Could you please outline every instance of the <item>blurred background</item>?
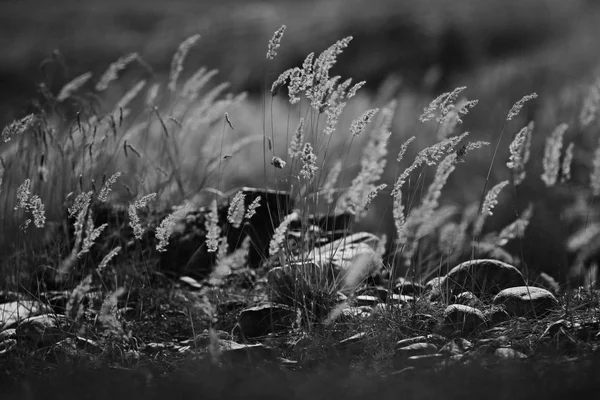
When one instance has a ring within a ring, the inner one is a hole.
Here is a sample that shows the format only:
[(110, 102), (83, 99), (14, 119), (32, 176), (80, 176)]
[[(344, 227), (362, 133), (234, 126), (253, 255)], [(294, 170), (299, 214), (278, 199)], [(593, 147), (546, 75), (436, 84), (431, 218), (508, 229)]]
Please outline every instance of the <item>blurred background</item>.
[[(245, 105), (230, 113), (238, 134), (262, 132), (262, 93), (284, 69), (299, 65), (310, 51), (318, 53), (342, 37), (355, 36), (336, 66), (333, 73), (367, 83), (366, 90), (347, 108), (338, 130), (346, 131), (350, 121), (368, 108), (380, 107), (394, 97), (399, 101), (390, 141), (390, 159), (384, 181), (392, 184), (395, 171), (394, 160), (400, 145), (411, 135), (420, 134), (415, 146), (404, 158), (411, 161), (416, 151), (437, 141), (430, 128), (423, 128), (417, 119), (425, 105), (440, 92), (467, 85), (466, 97), (481, 101), (466, 119), (463, 129), (472, 132), (471, 140), (492, 140), (492, 147), (477, 152), (454, 173), (442, 197), (446, 202), (463, 206), (479, 199), (492, 152), (510, 106), (524, 95), (537, 91), (540, 97), (525, 108), (517, 120), (508, 125), (489, 186), (509, 177), (505, 167), (509, 144), (515, 133), (531, 119), (536, 123), (530, 174), (520, 189), (519, 210), (531, 201), (537, 206), (523, 249), (512, 249), (522, 254), (529, 267), (548, 271), (564, 279), (569, 260), (563, 245), (569, 233), (558, 218), (575, 193), (586, 188), (596, 138), (573, 129), (567, 136), (576, 143), (572, 183), (549, 191), (539, 179), (544, 139), (560, 121), (575, 125), (582, 96), (600, 71), (600, 2), (593, 0), (265, 0), (145, 0), (1, 0), (0, 7), (0, 125), (4, 125), (28, 112), (42, 82), (53, 94), (74, 77), (88, 71), (98, 77), (113, 60), (136, 51), (148, 65), (135, 65), (126, 74), (136, 79), (163, 79), (167, 76), (174, 51), (182, 40), (196, 32), (203, 37), (187, 58), (184, 76), (189, 76), (201, 66), (219, 69), (218, 82), (229, 81), (231, 92), (249, 92)], [(393, 233), (389, 197), (377, 199), (371, 211), (371, 219), (360, 226), (374, 232)], [(246, 155), (247, 169), (230, 169), (229, 186), (256, 183), (256, 171), (262, 172), (262, 161)], [(274, 62), (264, 63), (267, 41), (282, 23), (288, 26)], [(506, 196), (508, 207), (498, 207), (487, 229), (500, 229), (515, 218), (510, 196)], [(279, 100), (272, 106), (273, 129), (289, 132), (288, 106)], [(359, 156), (361, 148), (359, 142), (353, 151)]]

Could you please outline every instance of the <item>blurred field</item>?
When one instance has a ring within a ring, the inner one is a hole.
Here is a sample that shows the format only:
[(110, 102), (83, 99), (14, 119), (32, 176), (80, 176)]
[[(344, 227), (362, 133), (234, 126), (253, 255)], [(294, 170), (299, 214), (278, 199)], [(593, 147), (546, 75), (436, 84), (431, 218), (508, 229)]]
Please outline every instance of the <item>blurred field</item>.
[[(438, 64), (444, 76), (493, 59), (528, 50), (550, 39), (562, 36), (586, 14), (592, 3), (584, 0), (561, 1), (551, 0), (504, 1), (500, 0), (460, 0), (449, 2), (438, 0), (409, 1), (379, 0), (240, 1), (236, 0), (167, 1), (109, 0), (64, 0), (49, 2), (41, 0), (3, 1), (0, 17), (0, 82), (2, 86), (0, 123), (5, 123), (14, 117), (35, 92), (35, 84), (43, 81), (56, 90), (69, 79), (89, 70), (99, 74), (108, 63), (126, 53), (137, 52), (160, 74), (168, 70), (171, 54), (181, 40), (198, 32), (203, 36), (200, 48), (192, 54), (187, 64), (220, 69), (222, 79), (232, 83), (235, 89), (256, 90), (262, 86), (264, 78), (264, 47), (274, 29), (285, 23), (289, 27), (284, 44), (268, 77), (300, 61), (309, 51), (319, 51), (341, 37), (353, 35), (356, 40), (338, 69), (341, 74), (367, 80), (374, 87), (390, 73), (402, 75), (406, 83), (416, 87), (429, 68)], [(55, 63), (47, 63), (40, 69), (42, 61), (51, 57), (55, 49), (61, 52)]]

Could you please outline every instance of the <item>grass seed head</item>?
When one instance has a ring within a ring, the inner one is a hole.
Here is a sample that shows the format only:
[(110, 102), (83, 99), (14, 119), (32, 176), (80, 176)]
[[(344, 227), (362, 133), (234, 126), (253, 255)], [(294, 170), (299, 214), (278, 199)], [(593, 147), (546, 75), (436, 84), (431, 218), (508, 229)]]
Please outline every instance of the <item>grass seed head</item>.
[(266, 54), (266, 60), (270, 60), (274, 59), (277, 54), (276, 50), (280, 47), (282, 38), (286, 28), (286, 25), (282, 25), (280, 28), (275, 31), (273, 35), (268, 44), (268, 50)]
[(190, 50), (199, 40), (201, 36), (197, 34), (189, 37), (182, 42), (173, 57), (171, 64), (168, 87), (171, 92), (175, 92), (178, 78), (183, 70), (183, 64)]
[(564, 134), (568, 128), (567, 124), (562, 123), (555, 128), (551, 135), (547, 138), (543, 160), (543, 166), (544, 170), (541, 179), (543, 180), (547, 187), (551, 187), (557, 182), (560, 165), (560, 158), (563, 145), (563, 138)]

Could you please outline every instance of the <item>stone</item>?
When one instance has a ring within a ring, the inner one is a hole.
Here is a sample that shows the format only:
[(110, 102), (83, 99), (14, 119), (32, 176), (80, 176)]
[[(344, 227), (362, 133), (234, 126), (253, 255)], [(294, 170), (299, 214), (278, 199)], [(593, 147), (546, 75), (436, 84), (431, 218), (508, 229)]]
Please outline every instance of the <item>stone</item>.
[(222, 363), (230, 365), (249, 365), (258, 364), (266, 362), (273, 362), (277, 360), (277, 353), (275, 349), (261, 344), (240, 344), (236, 342), (227, 340), (224, 340), (219, 342), (219, 354), (218, 358)]
[(473, 343), (463, 338), (455, 338), (442, 347), (439, 351), (440, 354), (449, 355), (449, 356), (454, 355), (462, 355), (473, 347)]
[(380, 303), (380, 299), (378, 297), (365, 295), (359, 295), (361, 296), (356, 296), (355, 301), (356, 306), (367, 306), (374, 307), (378, 304)]
[(507, 288), (524, 285), (524, 278), (520, 271), (514, 266), (501, 261), (490, 259), (479, 259), (461, 263), (448, 272), (448, 273), (440, 282), (440, 290), (451, 295), (457, 295), (465, 291), (469, 291), (479, 298), (485, 298), (492, 297), (501, 291)]
[[(240, 190), (245, 196), (244, 206), (248, 207), (259, 195), (261, 198), (260, 205), (256, 210), (256, 214), (249, 220), (245, 222), (237, 229), (227, 221), (227, 216), (229, 204), (218, 204), (218, 215), (219, 225), (229, 244), (229, 252), (231, 253), (240, 247), (246, 237), (250, 238), (250, 246), (247, 259), (248, 265), (253, 268), (259, 267), (268, 251), (268, 246), (275, 229), (280, 223), (283, 217), (289, 214), (294, 205), (289, 193), (285, 191), (245, 187)], [(205, 244), (206, 236), (205, 220), (208, 211), (205, 207), (188, 212), (182, 223), (178, 224), (171, 237), (166, 251), (160, 253), (160, 269), (199, 279), (203, 279), (211, 273), (216, 263), (216, 252), (208, 252)]]
[(365, 295), (378, 297), (379, 301), (385, 303), (389, 297), (390, 293), (386, 288), (379, 286), (369, 286), (357, 290), (355, 293), (356, 296)]
[(58, 314), (44, 314), (36, 316), (30, 317), (20, 322), (16, 329), (16, 333), (20, 340), (26, 341), (35, 348), (41, 348), (50, 346), (68, 337), (68, 321), (66, 316)]
[(487, 321), (483, 313), (478, 309), (468, 306), (457, 304), (452, 304), (447, 307), (444, 312), (444, 329), (451, 331), (459, 331), (462, 333), (470, 333), (487, 325)]
[(368, 337), (368, 333), (364, 332), (360, 332), (340, 341), (336, 346), (337, 350), (346, 351), (361, 352), (364, 348), (364, 343), (367, 337)]
[(530, 286), (519, 286), (509, 288), (502, 291), (495, 296), (493, 300), (493, 305), (502, 305), (508, 314), (519, 317), (542, 316), (547, 314), (558, 307), (559, 303), (555, 296), (546, 289)]
[(366, 306), (362, 306), (358, 307), (347, 307), (342, 309), (338, 318), (344, 321), (351, 321), (359, 319), (365, 319), (370, 317), (373, 311), (372, 307)]
[(477, 308), (478, 307), (482, 306), (482, 303), (479, 298), (472, 293), (467, 291), (459, 294), (453, 299), (452, 299), (455, 304), (460, 304), (469, 306)]
[(29, 317), (30, 317), (46, 313), (52, 311), (49, 305), (33, 300), (28, 300), (26, 301), (16, 301), (0, 304), (0, 331), (6, 329), (13, 327), (19, 322)]
[[(359, 284), (371, 276), (378, 273), (382, 267), (382, 261), (380, 256), (376, 252), (377, 247), (380, 240), (377, 236), (366, 232), (360, 232), (342, 238), (323, 246), (317, 247), (312, 250), (305, 256), (307, 260), (312, 261), (323, 268), (328, 266), (333, 268), (333, 282), (337, 285), (337, 289), (346, 294), (353, 292)], [(330, 273), (325, 276), (330, 277)]]
[(391, 299), (393, 303), (404, 304), (406, 304), (414, 301), (416, 299), (412, 296), (399, 294), (392, 294)]
[(253, 338), (266, 335), (266, 334), (288, 330), (292, 328), (297, 322), (299, 318), (298, 313), (293, 308), (279, 304), (267, 303), (242, 310), (238, 318), (238, 324), (241, 334), (247, 338)]
[(393, 362), (394, 368), (399, 369), (408, 366), (408, 361), (410, 357), (417, 356), (433, 354), (437, 354), (437, 348), (434, 344), (422, 342), (419, 342), (400, 347), (396, 346), (394, 353)]
[(499, 358), (504, 359), (526, 359), (527, 357), (526, 355), (518, 351), (511, 348), (504, 347), (500, 347), (495, 350), (494, 355)]
[(418, 368), (430, 368), (435, 366), (442, 362), (445, 358), (444, 354), (435, 353), (433, 354), (427, 354), (412, 356), (407, 359), (405, 363), (410, 366)]
[(412, 296), (416, 296), (420, 295), (426, 291), (426, 287), (420, 283), (415, 281), (414, 282), (409, 279), (403, 278), (405, 277), (401, 277), (396, 280), (394, 288), (394, 292), (398, 294), (408, 295)]
[(418, 336), (410, 338), (402, 339), (397, 342), (395, 346), (396, 349), (400, 348), (405, 347), (412, 344), (421, 342), (425, 342), (427, 341), (426, 336)]

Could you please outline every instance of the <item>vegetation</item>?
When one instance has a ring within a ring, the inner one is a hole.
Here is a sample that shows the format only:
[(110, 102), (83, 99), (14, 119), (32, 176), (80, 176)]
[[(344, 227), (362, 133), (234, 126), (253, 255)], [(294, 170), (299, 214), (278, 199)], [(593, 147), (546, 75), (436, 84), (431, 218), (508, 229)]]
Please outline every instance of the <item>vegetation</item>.
[[(136, 52), (119, 57), (102, 73), (83, 72), (55, 90), (43, 85), (37, 106), (2, 129), (0, 197), (1, 212), (0, 263), (0, 341), (1, 373), (15, 396), (39, 397), (49, 390), (61, 397), (56, 382), (69, 382), (75, 398), (90, 369), (99, 383), (116, 379), (123, 384), (85, 394), (93, 396), (165, 396), (175, 386), (182, 395), (218, 396), (231, 389), (232, 396), (249, 396), (256, 389), (240, 382), (255, 380), (267, 396), (307, 397), (296, 388), (306, 379), (315, 387), (322, 384), (322, 369), (329, 369), (332, 389), (348, 396), (396, 393), (404, 389), (415, 396), (464, 395), (532, 396), (543, 381), (545, 397), (596, 384), (590, 380), (600, 339), (597, 290), (599, 219), (593, 203), (600, 192), (600, 142), (593, 136), (600, 120), (600, 80), (577, 69), (590, 41), (582, 44), (598, 11), (592, 7), (588, 22), (570, 30), (566, 39), (507, 65), (490, 65), (471, 71), (473, 85), (447, 89), (432, 100), (430, 93), (395, 88), (392, 78), (373, 96), (364, 84), (333, 72), (354, 43), (352, 35), (341, 38), (322, 51), (310, 52), (270, 81), (289, 37), (285, 25), (275, 31), (261, 57), (264, 84), (258, 102), (216, 80), (216, 71), (203, 66), (189, 75), (186, 68), (203, 39), (192, 34), (177, 47), (167, 75), (153, 74), (148, 62)], [(473, 283), (469, 294), (445, 287), (460, 263), (484, 258), (504, 261), (494, 265), (522, 280), (525, 288), (547, 287), (551, 305), (535, 306), (533, 316), (497, 302), (501, 290), (491, 293)], [(549, 64), (558, 48), (566, 60), (555, 68), (565, 68), (577, 79), (554, 87), (521, 84), (522, 74), (535, 74), (539, 65)], [(428, 341), (436, 352), (420, 354), (410, 365), (400, 356), (405, 346)], [(480, 377), (482, 385), (459, 387), (455, 381), (466, 374)], [(459, 323), (453, 322), (450, 305), (470, 308)], [(431, 70), (425, 80), (428, 90), (444, 86)], [(132, 79), (132, 65), (149, 72), (140, 79)], [(499, 382), (516, 385), (510, 389), (486, 387)], [(436, 390), (421, 383), (429, 380), (436, 382)], [(482, 323), (467, 324), (481, 313)], [(490, 100), (490, 91), (498, 90), (498, 99)], [(207, 382), (193, 382), (199, 373)], [(346, 392), (350, 381), (357, 392)]]

